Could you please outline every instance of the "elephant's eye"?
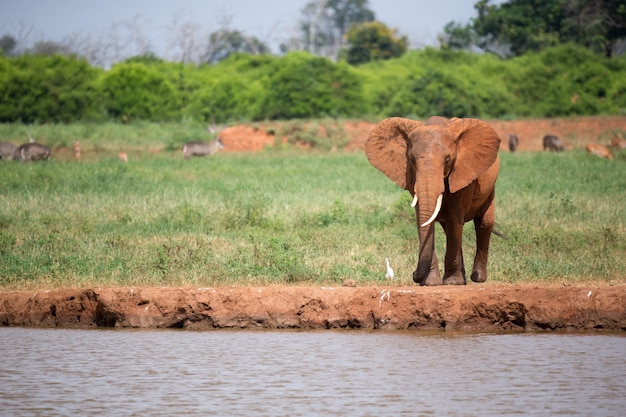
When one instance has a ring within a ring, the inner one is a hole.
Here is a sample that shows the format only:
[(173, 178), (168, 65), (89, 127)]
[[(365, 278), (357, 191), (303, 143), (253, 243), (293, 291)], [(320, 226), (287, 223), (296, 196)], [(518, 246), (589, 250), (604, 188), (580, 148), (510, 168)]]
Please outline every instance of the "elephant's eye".
[(448, 165), (450, 164), (451, 160), (450, 156), (446, 156), (445, 160), (445, 164)]

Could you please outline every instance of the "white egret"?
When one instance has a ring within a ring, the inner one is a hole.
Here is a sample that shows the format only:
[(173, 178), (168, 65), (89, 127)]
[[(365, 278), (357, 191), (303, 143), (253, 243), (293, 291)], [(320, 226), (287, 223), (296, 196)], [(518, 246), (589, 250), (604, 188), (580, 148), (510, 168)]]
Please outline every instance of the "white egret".
[(393, 280), (395, 275), (393, 270), (390, 266), (388, 258), (386, 258), (386, 279), (387, 279), (391, 281)]

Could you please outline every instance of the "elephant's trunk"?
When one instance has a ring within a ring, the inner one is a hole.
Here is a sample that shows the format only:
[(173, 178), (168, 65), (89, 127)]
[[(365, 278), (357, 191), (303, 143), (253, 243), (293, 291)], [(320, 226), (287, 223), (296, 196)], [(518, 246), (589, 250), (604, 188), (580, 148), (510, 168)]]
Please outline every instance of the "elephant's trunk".
[(420, 188), (424, 191), (417, 198), (417, 191), (415, 194), (412, 205), (417, 206), (416, 209), (418, 232), (420, 240), (419, 257), (417, 268), (414, 274), (414, 281), (421, 284), (425, 283), (427, 278), (431, 275), (433, 268), (437, 268), (436, 261), (434, 257), (435, 242), (434, 239), (434, 222), (442, 208), (443, 192), (437, 192), (436, 187), (429, 187), (425, 186)]
[(420, 229), (420, 245), (419, 256), (416, 270), (413, 277), (414, 282), (424, 285), (425, 282), (431, 272), (434, 252), (434, 229), (433, 224), (424, 228), (419, 228), (424, 230), (424, 234)]

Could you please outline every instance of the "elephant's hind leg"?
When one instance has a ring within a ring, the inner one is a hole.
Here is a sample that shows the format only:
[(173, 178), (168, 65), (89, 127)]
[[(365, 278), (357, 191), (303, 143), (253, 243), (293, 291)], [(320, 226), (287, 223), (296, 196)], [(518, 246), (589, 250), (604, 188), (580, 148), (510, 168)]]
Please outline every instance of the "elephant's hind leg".
[(476, 234), (476, 253), (471, 276), (471, 280), (475, 282), (486, 282), (488, 277), (487, 266), (490, 240), (493, 229), (494, 222), (493, 209), (493, 203), (482, 219), (475, 219), (474, 221)]

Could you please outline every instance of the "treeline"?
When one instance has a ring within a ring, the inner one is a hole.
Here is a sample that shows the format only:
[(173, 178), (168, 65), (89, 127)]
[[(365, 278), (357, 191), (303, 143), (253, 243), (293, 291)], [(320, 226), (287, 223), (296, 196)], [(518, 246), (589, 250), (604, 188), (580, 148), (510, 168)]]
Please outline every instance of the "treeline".
[(398, 116), (424, 118), (432, 115), (491, 118), (549, 117), (576, 115), (619, 114), (626, 112), (626, 56), (609, 58), (576, 45), (562, 45), (502, 61), (493, 55), (431, 48), (411, 51), (398, 58), (372, 62), (355, 67), (343, 61), (337, 62), (305, 52), (291, 52), (282, 56), (235, 54), (213, 65), (200, 65), (168, 62), (149, 55), (129, 59), (106, 70), (89, 64), (85, 59), (68, 56), (23, 55), (15, 57), (0, 57), (0, 122), (38, 123), (113, 120), (126, 122), (139, 120), (160, 121), (188, 120), (203, 123), (220, 123), (280, 119), (333, 117), (353, 118)]

